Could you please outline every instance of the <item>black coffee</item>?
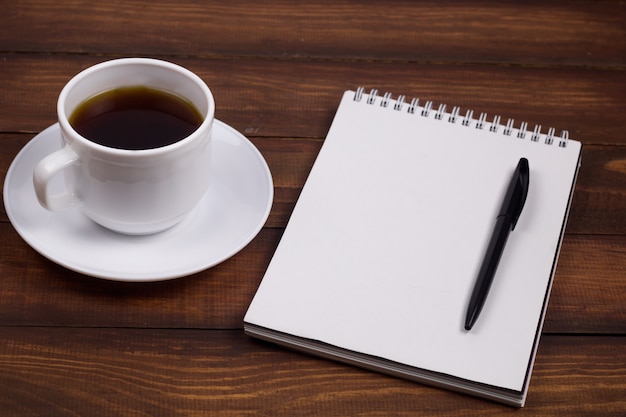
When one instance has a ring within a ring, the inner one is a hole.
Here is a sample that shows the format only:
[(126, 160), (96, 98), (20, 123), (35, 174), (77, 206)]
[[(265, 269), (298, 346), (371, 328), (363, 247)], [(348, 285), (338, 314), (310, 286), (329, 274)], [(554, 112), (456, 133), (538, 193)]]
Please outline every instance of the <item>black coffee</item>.
[(79, 105), (70, 116), (69, 120), (74, 129), (82, 136), (94, 142), (108, 147), (133, 150), (151, 149), (169, 145), (185, 138), (198, 128), (203, 121), (203, 117), (193, 104), (178, 96), (164, 91), (140, 86), (132, 86), (106, 91), (88, 99)]

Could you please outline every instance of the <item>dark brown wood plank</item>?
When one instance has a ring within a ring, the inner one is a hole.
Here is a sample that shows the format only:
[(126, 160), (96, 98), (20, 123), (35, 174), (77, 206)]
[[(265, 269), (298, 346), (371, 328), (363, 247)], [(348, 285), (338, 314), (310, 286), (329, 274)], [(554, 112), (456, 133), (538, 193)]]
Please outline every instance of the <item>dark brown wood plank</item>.
[(361, 59), (416, 61), (440, 61), (550, 65), (625, 65), (626, 43), (617, 41), (626, 38), (626, 10), (621, 2), (579, 1), (475, 1), (470, 4), (464, 1), (384, 2), (361, 1), (275, 2), (235, 1), (225, 2), (112, 0), (104, 3), (84, 1), (59, 2), (39, 0), (35, 1), (5, 2), (0, 27), (0, 50), (9, 51), (152, 55), (203, 55), (254, 56), (288, 58)]
[(386, 415), (409, 416), (417, 415), (458, 416), (460, 412), (468, 416), (499, 416), (521, 412), (528, 415), (621, 416), (626, 409), (626, 339), (622, 337), (544, 337), (541, 342), (525, 410), (518, 410), (479, 399), (417, 384), (289, 351), (250, 339), (238, 331), (139, 331), (135, 330), (10, 328), (1, 328), (0, 353), (0, 405), (6, 415), (102, 416), (107, 415), (152, 415), (185, 416), (196, 415), (245, 416), (346, 415), (375, 416)]
[[(626, 234), (626, 146), (597, 146), (593, 145), (583, 147), (582, 165), (574, 195), (571, 211), (566, 231), (571, 234)], [(275, 191), (273, 206), (266, 227), (285, 227), (294, 205), (322, 144), (323, 140), (311, 139), (292, 139), (261, 138), (253, 137), (252, 141), (262, 153), (267, 161), (273, 176)], [(5, 176), (10, 164), (17, 153), (34, 136), (27, 134), (0, 134), (0, 180), (3, 184)], [(3, 204), (0, 208), (0, 221), (8, 221)]]
[(603, 333), (626, 334), (626, 305), (623, 300), (626, 289), (626, 240), (625, 235), (611, 236), (566, 235), (561, 250), (544, 326), (544, 332), (561, 333)]
[[(516, 127), (523, 121), (528, 122), (531, 130), (535, 124), (542, 125), (545, 133), (550, 125), (558, 131), (568, 129), (572, 138), (590, 144), (626, 144), (626, 120), (622, 116), (626, 111), (626, 71), (608, 70), (429, 64), (370, 62), (335, 62), (232, 59), (205, 59), (175, 58), (175, 62), (197, 72), (212, 89), (217, 103), (216, 116), (249, 136), (323, 138), (327, 132), (344, 90), (364, 86), (390, 92), (433, 101), (436, 108), (441, 103), (460, 106), (462, 110), (473, 109), (477, 116), (480, 112), (516, 119)], [(4, 88), (0, 100), (0, 132), (38, 132), (56, 121), (56, 99), (63, 85), (75, 74), (84, 68), (107, 59), (102, 57), (0, 54), (0, 75)]]
[[(626, 234), (626, 147), (608, 147), (591, 145), (583, 147), (582, 161), (572, 203), (567, 229), (567, 233), (600, 233), (610, 235), (618, 234), (622, 235)], [(626, 277), (626, 262), (622, 266)]]
[[(0, 290), (0, 325), (23, 326), (45, 326), (240, 329), (245, 312), (261, 280), (282, 233), (282, 229), (265, 229), (241, 252), (225, 262), (209, 270), (182, 279), (153, 283), (132, 283), (114, 282), (87, 277), (67, 270), (42, 257), (23, 242), (9, 224), (0, 222), (0, 264), (3, 280)], [(626, 236), (613, 236), (566, 235), (544, 327), (545, 333), (597, 333), (626, 334), (626, 311), (623, 300), (626, 289), (624, 277), (626, 262)]]
[(1, 249), (0, 265), (3, 283), (0, 287), (0, 325), (35, 326), (174, 328), (242, 328), (243, 316), (255, 292), (282, 233), (282, 229), (265, 229), (241, 252), (217, 266), (198, 274), (174, 280), (150, 283), (138, 283), (116, 282), (93, 278), (76, 273), (57, 265), (33, 251), (7, 223), (0, 223)]

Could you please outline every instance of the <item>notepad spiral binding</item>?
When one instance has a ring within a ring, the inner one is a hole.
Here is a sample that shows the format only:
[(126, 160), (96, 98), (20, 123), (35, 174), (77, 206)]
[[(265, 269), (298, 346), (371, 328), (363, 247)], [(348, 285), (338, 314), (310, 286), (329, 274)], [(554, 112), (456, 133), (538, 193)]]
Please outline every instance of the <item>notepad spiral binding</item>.
[[(433, 117), (437, 120), (446, 121), (450, 123), (456, 123), (460, 120), (462, 126), (480, 129), (487, 129), (491, 132), (497, 133), (502, 129), (503, 136), (513, 136), (524, 140), (529, 133), (531, 142), (540, 142), (543, 136), (543, 142), (547, 145), (553, 145), (555, 141), (555, 129), (550, 127), (546, 135), (541, 132), (541, 125), (536, 125), (531, 133), (528, 129), (527, 122), (522, 122), (518, 128), (514, 128), (514, 119), (508, 119), (506, 125), (502, 125), (500, 116), (496, 115), (491, 122), (487, 122), (487, 113), (481, 113), (478, 119), (473, 119), (473, 110), (467, 110), (465, 116), (460, 116), (460, 108), (456, 105), (451, 112), (446, 112), (446, 104), (440, 104), (437, 109), (433, 111), (433, 101), (427, 101), (420, 107), (418, 98), (413, 98), (410, 102), (406, 102), (406, 96), (400, 95), (394, 100), (392, 94), (386, 91), (381, 97), (377, 89), (372, 89), (367, 95), (364, 87), (358, 87), (354, 97), (354, 101), (361, 102), (366, 95), (365, 103), (369, 105), (377, 104), (384, 108), (390, 108), (396, 111), (402, 111), (424, 117)], [(565, 148), (569, 139), (569, 134), (568, 130), (563, 130), (558, 138), (558, 147)]]

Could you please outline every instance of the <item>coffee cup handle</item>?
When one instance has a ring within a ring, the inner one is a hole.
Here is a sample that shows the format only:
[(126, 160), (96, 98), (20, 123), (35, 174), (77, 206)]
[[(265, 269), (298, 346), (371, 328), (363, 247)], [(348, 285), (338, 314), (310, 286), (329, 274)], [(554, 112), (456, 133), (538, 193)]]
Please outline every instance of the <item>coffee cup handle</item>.
[(53, 178), (64, 170), (76, 164), (79, 164), (79, 159), (76, 153), (67, 145), (61, 149), (47, 156), (38, 163), (33, 173), (33, 181), (36, 195), (39, 202), (44, 208), (53, 211), (61, 210), (74, 204), (78, 203), (79, 199), (75, 190), (67, 189), (65, 191), (54, 194), (50, 194), (49, 186)]

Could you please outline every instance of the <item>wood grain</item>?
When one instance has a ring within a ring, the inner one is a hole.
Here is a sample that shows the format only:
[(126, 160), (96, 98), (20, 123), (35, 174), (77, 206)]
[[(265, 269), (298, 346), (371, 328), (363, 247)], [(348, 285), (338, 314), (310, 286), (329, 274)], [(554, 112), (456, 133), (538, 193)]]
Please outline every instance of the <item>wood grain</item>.
[[(249, 137), (322, 138), (326, 135), (343, 91), (361, 86), (433, 101), (436, 108), (441, 103), (460, 106), (463, 112), (472, 108), (477, 115), (485, 111), (491, 118), (496, 115), (517, 120), (515, 126), (526, 120), (532, 130), (535, 124), (543, 125), (543, 132), (552, 126), (559, 132), (567, 128), (571, 137), (587, 144), (625, 144), (626, 121), (622, 116), (626, 111), (626, 72), (605, 69), (555, 68), (534, 68), (514, 66), (490, 66), (373, 62), (339, 62), (293, 61), (272, 60), (196, 58), (175, 57), (171, 60), (198, 73), (212, 89), (216, 102), (216, 117), (232, 125)], [(6, 89), (0, 97), (0, 132), (38, 132), (56, 121), (56, 99), (64, 84), (80, 70), (112, 57), (16, 54), (0, 54), (0, 76)]]
[[(566, 231), (570, 234), (626, 234), (626, 175), (620, 171), (619, 164), (626, 160), (626, 146), (592, 146), (583, 147), (582, 165), (575, 190), (572, 207)], [(273, 176), (275, 195), (273, 206), (266, 227), (285, 227), (298, 197), (323, 142), (317, 139), (252, 137), (252, 141), (261, 152), (268, 163)], [(28, 134), (0, 134), (0, 181), (4, 182), (4, 176), (16, 154), (34, 135)], [(0, 210), (0, 221), (8, 221), (3, 204)]]
[[(0, 325), (29, 326), (107, 327), (241, 329), (243, 317), (262, 277), (282, 233), (282, 229), (264, 229), (256, 239), (239, 254), (212, 269), (182, 279), (153, 283), (132, 283), (114, 282), (87, 277), (67, 270), (42, 257), (21, 241), (10, 225), (3, 223), (0, 227), (0, 234), (6, 237), (0, 245), (2, 256), (3, 284), (0, 288)], [(619, 236), (610, 238), (585, 235), (568, 235), (564, 242), (544, 328), (545, 333), (593, 333), (626, 334), (626, 313), (622, 296), (626, 291), (626, 282), (623, 278), (626, 261), (626, 238)]]
[[(436, 411), (438, 416), (458, 416), (461, 409), (466, 416), (500, 416), (513, 410), (491, 402), (486, 408), (485, 401), (292, 352), (250, 339), (237, 331), (170, 330), (1, 328), (0, 367), (4, 370), (0, 375), (0, 402), (6, 415), (23, 415), (26, 411), (56, 416), (153, 415), (182, 416), (218, 415), (223, 416), (321, 416), (336, 415), (380, 416), (384, 415), (409, 416)], [(623, 376), (626, 371), (626, 342), (625, 338), (546, 336), (541, 342), (525, 413), (532, 415), (588, 416), (591, 411), (607, 416), (619, 416), (626, 406), (626, 399), (621, 395), (626, 387)], [(570, 398), (583, 398), (585, 406), (570, 402)]]
[[(222, 2), (155, 0), (65, 1), (23, 0), (0, 2), (0, 181), (19, 150), (37, 133), (56, 121), (55, 103), (62, 86), (77, 72), (96, 63), (117, 57), (144, 56), (171, 60), (199, 74), (211, 88), (217, 101), (217, 117), (249, 137), (268, 161), (275, 181), (275, 200), (266, 227), (243, 251), (216, 267), (183, 279), (154, 283), (121, 283), (90, 278), (64, 269), (35, 252), (20, 238), (0, 206), (0, 408), (5, 416), (110, 416), (403, 416), (497, 416), (515, 413), (536, 416), (622, 416), (626, 414), (626, 140), (626, 6), (621, 0), (500, 0), (353, 1), (341, 0), (255, 2), (250, 0)], [(264, 273), (330, 125), (343, 91), (360, 86), (460, 107), (521, 122), (569, 131), (570, 137), (583, 142), (583, 158), (525, 409), (519, 410), (288, 351), (247, 338), (241, 330), (243, 316)]]
[(270, 4), (248, 0), (223, 2), (114, 0), (94, 5), (88, 1), (44, 1), (39, 0), (3, 3), (4, 24), (0, 26), (0, 50), (28, 52), (128, 55), (209, 56), (248, 56), (285, 59), (394, 60), (417, 62), (521, 63), (528, 65), (623, 66), (626, 58), (624, 43), (613, 41), (626, 37), (624, 22), (626, 14), (622, 3), (613, 1), (569, 1), (565, 7), (560, 1), (425, 1), (421, 2), (391, 1), (328, 1), (305, 2), (275, 1)]

